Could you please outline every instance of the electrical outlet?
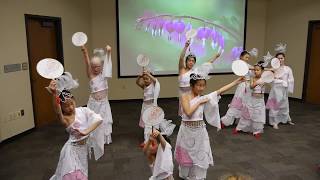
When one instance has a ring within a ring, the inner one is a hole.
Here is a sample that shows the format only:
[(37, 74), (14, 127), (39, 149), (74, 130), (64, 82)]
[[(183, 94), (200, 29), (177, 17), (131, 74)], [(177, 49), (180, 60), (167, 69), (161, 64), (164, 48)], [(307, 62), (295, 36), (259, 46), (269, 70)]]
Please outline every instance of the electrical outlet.
[(21, 116), (24, 116), (25, 112), (24, 109), (21, 109), (20, 112)]
[(16, 116), (17, 118), (15, 119), (21, 118), (21, 112), (19, 111), (16, 112)]

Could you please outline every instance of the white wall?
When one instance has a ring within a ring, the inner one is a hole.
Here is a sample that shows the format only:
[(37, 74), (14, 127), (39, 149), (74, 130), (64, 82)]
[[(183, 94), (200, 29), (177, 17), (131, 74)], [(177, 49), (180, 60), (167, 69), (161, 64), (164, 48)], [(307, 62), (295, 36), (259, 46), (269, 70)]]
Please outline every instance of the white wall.
[(287, 43), (286, 63), (292, 68), (295, 79), (295, 88), (292, 97), (298, 98), (302, 98), (304, 71), (307, 44), (308, 28), (308, 21), (313, 20), (320, 20), (320, 0), (269, 0), (267, 4), (267, 22), (265, 45), (265, 50), (269, 50), (273, 52), (274, 47), (276, 43), (282, 42)]
[[(34, 122), (30, 82), (29, 71), (22, 71), (3, 74), (3, 66), (6, 64), (13, 64), (17, 63), (28, 62), (28, 60), (24, 14), (29, 14), (62, 17), (62, 28), (63, 42), (65, 65), (65, 69), (73, 73), (75, 77), (79, 78), (80, 84), (87, 84), (86, 76), (84, 72), (85, 68), (82, 61), (81, 51), (71, 44), (71, 36), (75, 31), (82, 30), (91, 35), (90, 12), (90, 4), (88, 0), (30, 0), (26, 1), (18, 0), (0, 0), (0, 24), (1, 22), (0, 45), (1, 59), (0, 64), (1, 68), (0, 73), (0, 81), (1, 87), (0, 100), (0, 140), (8, 138), (34, 127)], [(88, 96), (87, 88), (80, 88), (75, 91), (79, 104), (85, 104)], [(9, 113), (20, 110), (25, 109), (25, 116), (12, 121), (7, 121)]]

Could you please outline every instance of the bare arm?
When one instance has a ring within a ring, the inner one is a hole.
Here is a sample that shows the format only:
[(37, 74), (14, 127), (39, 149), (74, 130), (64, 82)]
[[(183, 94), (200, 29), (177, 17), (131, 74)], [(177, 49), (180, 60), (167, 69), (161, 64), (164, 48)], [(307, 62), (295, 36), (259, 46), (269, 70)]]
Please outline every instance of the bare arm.
[(136, 83), (140, 88), (144, 89), (145, 85), (144, 86), (144, 82), (141, 75), (139, 75), (136, 80)]
[(241, 77), (228, 84), (224, 86), (216, 91), (218, 95), (219, 95), (225, 92), (226, 91), (227, 91), (236, 85), (240, 84), (239, 83), (244, 81), (245, 80), (244, 77)]
[(189, 48), (190, 43), (189, 39), (188, 41), (186, 41), (185, 45), (180, 55), (179, 60), (179, 73), (185, 68), (184, 63), (184, 59), (188, 46)]
[(149, 78), (150, 76), (150, 78), (155, 85), (157, 79), (152, 75), (151, 74), (150, 72), (146, 71), (143, 73), (146, 74)]
[(60, 122), (66, 127), (68, 126), (68, 124), (66, 120), (64, 119), (61, 108), (60, 104), (57, 103), (57, 99), (56, 98), (57, 94), (56, 87), (57, 89), (55, 80), (52, 80), (49, 85), (49, 87), (47, 87), (47, 89), (51, 95), (52, 100), (52, 104), (54, 108), (54, 111)]
[(167, 143), (167, 142), (161, 134), (160, 133), (158, 137), (162, 148), (164, 151)]
[(84, 60), (86, 67), (87, 76), (90, 80), (92, 76), (91, 67), (89, 55), (87, 48), (84, 46), (82, 46), (81, 49), (83, 53), (84, 59)]
[(154, 129), (152, 135), (153, 137), (158, 139), (160, 142), (162, 148), (164, 151), (167, 143), (167, 142), (157, 129)]
[(184, 111), (187, 115), (188, 116), (192, 116), (192, 115), (197, 108), (202, 104), (207, 102), (210, 99), (205, 98), (197, 102), (195, 105), (191, 106), (190, 105), (189, 103), (191, 99), (190, 98), (188, 94), (186, 94), (181, 97), (182, 101), (182, 106)]
[(274, 72), (276, 70), (273, 68), (264, 68), (265, 71), (270, 71)]
[(219, 53), (214, 56), (215, 57), (209, 58), (211, 59), (207, 62), (212, 63), (222, 55)]
[(144, 146), (143, 149), (143, 151), (147, 156), (149, 152), (150, 147), (149, 149), (151, 142), (149, 139)]

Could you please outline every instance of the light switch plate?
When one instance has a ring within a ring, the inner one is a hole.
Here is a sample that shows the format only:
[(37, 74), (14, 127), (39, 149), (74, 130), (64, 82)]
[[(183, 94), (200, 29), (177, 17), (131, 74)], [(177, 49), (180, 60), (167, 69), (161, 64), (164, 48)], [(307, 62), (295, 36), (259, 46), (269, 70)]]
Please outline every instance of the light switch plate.
[(22, 62), (24, 63), (21, 63), (22, 70), (28, 70), (28, 63), (26, 62)]

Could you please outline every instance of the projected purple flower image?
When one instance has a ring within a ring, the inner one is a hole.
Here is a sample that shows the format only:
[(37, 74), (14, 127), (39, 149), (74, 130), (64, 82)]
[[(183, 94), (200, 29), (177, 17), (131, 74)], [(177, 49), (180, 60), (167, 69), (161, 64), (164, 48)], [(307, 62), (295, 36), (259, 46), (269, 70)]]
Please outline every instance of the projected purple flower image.
[[(160, 15), (158, 15), (149, 12), (145, 12), (144, 15), (136, 19), (136, 23), (137, 29), (145, 29), (146, 32), (150, 32), (152, 36), (162, 37), (165, 33), (169, 42), (170, 41), (173, 40), (175, 44), (179, 45), (183, 44), (186, 40), (186, 33), (193, 28), (192, 23), (191, 25), (190, 20), (196, 21), (203, 22), (204, 26), (198, 27), (196, 31), (196, 39), (193, 39), (193, 45), (192, 51), (198, 56), (202, 56), (206, 53), (205, 46), (210, 45), (212, 49), (216, 50), (221, 53), (225, 52), (224, 51), (225, 45), (225, 39), (223, 35), (220, 31), (224, 31), (227, 33), (231, 33), (223, 27), (212, 22), (207, 21), (200, 18), (189, 16)], [(236, 55), (232, 50), (232, 58)], [(204, 48), (199, 47), (199, 42)], [(189, 22), (185, 23), (186, 20), (189, 20)], [(162, 31), (165, 30), (166, 33)]]
[[(231, 72), (231, 64), (237, 57), (243, 46), (244, 38), (244, 30), (245, 0), (230, 1), (220, 0), (203, 0), (199, 1), (189, 0), (177, 0), (173, 1), (169, 0), (145, 0), (133, 1), (119, 0), (119, 11), (118, 9), (119, 25), (119, 50), (120, 74), (124, 76), (129, 75), (136, 75), (140, 70), (133, 60), (141, 53), (146, 54), (150, 59), (149, 67), (152, 67), (155, 74), (167, 75), (170, 74), (177, 74), (178, 70), (178, 59), (186, 41), (191, 40), (188, 52), (197, 55), (197, 65), (206, 62), (216, 54), (221, 52), (221, 56), (213, 64), (215, 73), (220, 73)], [(123, 67), (121, 64), (127, 64)]]

